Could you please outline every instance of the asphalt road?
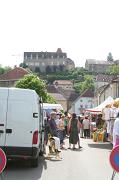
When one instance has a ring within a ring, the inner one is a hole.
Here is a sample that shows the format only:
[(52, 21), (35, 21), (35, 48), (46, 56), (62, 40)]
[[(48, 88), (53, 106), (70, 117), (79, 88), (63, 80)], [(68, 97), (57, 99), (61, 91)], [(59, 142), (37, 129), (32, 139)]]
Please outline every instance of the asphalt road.
[[(112, 148), (110, 144), (108, 143), (95, 143), (90, 139), (81, 139), (81, 145), (83, 146), (82, 150), (62, 150), (61, 155), (63, 160), (59, 161), (54, 160), (56, 159), (48, 160), (47, 160), (42, 157), (40, 159), (40, 163), (38, 168), (31, 168), (27, 163), (23, 162), (13, 162), (9, 161), (3, 175), (4, 175), (4, 180), (79, 180), (111, 180), (111, 178), (113, 170), (109, 162), (109, 156)], [(114, 180), (119, 180), (119, 174), (116, 174)], [(68, 140), (65, 140), (65, 146), (68, 147)]]

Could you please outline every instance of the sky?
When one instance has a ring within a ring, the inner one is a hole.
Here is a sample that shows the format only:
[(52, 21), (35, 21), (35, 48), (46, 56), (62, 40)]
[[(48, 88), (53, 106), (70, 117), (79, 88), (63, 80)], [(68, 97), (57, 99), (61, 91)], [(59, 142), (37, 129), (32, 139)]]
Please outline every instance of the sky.
[(57, 48), (61, 48), (63, 52), (66, 52), (68, 57), (74, 61), (76, 67), (81, 67), (85, 65), (86, 58), (87, 59), (106, 60), (109, 52), (111, 52), (114, 59), (115, 60), (119, 59), (119, 0), (0, 0), (0, 64), (3, 66), (10, 66), (19, 65), (23, 60), (23, 52), (38, 52), (42, 51), (55, 52)]

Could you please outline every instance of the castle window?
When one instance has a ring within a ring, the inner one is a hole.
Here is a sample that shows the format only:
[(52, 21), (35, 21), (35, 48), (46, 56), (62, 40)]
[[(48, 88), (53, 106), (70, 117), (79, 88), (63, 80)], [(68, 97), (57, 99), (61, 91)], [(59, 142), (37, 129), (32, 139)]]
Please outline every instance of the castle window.
[(38, 53), (38, 58), (41, 58), (42, 57), (41, 53)]
[(36, 54), (36, 58), (38, 61), (38, 54)]
[(26, 55), (28, 60), (29, 59), (31, 58), (31, 55), (29, 54)]
[(36, 54), (34, 54), (36, 53), (32, 54), (32, 58), (35, 59), (36, 59)]
[(60, 54), (60, 58), (63, 58), (62, 54)]
[(53, 61), (52, 60), (51, 65), (54, 65)]
[(45, 64), (46, 63), (42, 62), (42, 66), (45, 66)]
[(26, 61), (27, 59), (27, 54), (25, 57)]

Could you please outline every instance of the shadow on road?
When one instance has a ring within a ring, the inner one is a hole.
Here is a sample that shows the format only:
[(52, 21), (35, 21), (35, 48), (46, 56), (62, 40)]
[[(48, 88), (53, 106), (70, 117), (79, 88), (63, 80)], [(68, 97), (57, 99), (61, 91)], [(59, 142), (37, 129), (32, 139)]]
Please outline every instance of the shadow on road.
[(93, 143), (92, 144), (88, 144), (89, 147), (92, 148), (96, 148), (103, 149), (112, 150), (112, 144), (108, 143), (96, 143), (98, 144), (94, 143), (96, 144)]
[(46, 162), (44, 157), (40, 157), (39, 166), (37, 168), (33, 168), (29, 166), (31, 165), (27, 162), (27, 163), (24, 161), (8, 161), (7, 166), (4, 172), (4, 174), (5, 180), (16, 180), (17, 177), (17, 180), (37, 180), (41, 178), (42, 173), (43, 169), (47, 169), (47, 162)]

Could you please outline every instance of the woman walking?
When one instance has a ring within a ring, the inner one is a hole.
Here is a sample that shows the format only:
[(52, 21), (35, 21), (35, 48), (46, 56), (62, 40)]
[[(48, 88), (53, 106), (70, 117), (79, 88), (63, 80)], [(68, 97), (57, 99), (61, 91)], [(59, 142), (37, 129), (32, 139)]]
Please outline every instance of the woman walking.
[(82, 148), (80, 145), (80, 141), (78, 133), (79, 131), (80, 126), (79, 122), (76, 117), (76, 114), (74, 113), (73, 112), (71, 121), (70, 125), (70, 129), (69, 144), (69, 150), (71, 148), (71, 144), (73, 144), (73, 149), (76, 149), (75, 146), (78, 142), (78, 147), (81, 148)]

